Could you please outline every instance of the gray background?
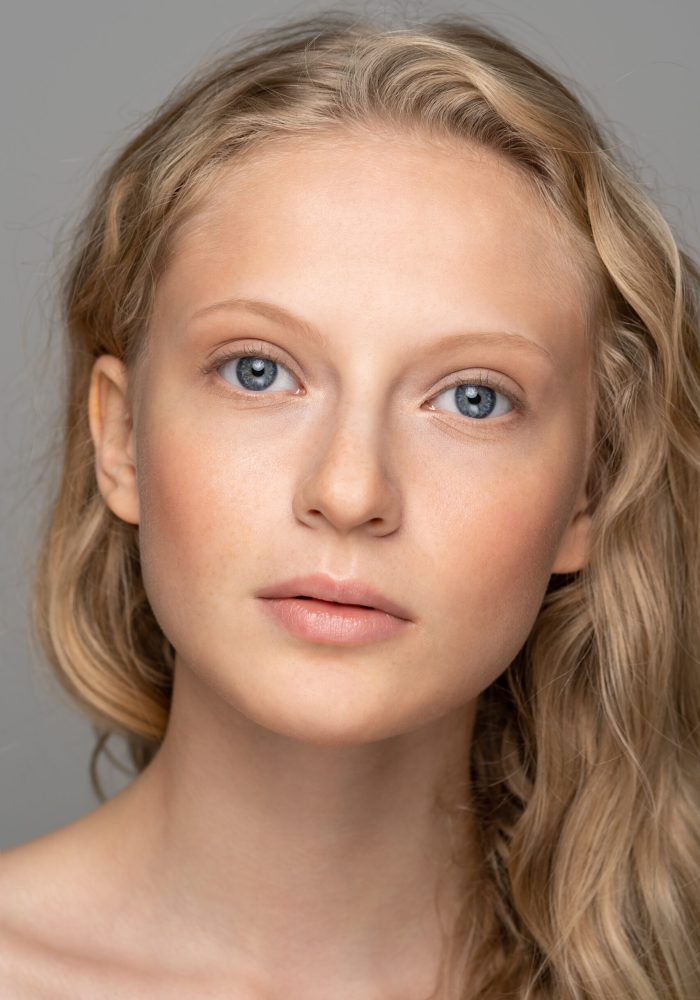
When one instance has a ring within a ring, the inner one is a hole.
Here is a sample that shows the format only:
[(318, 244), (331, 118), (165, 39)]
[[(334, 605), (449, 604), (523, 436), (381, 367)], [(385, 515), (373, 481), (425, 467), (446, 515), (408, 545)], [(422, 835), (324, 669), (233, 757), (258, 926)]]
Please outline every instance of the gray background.
[[(97, 806), (87, 775), (93, 736), (89, 723), (73, 707), (28, 641), (27, 590), (39, 515), (52, 484), (43, 471), (62, 372), (54, 303), (57, 266), (71, 226), (99, 169), (135, 130), (140, 119), (207, 55), (241, 35), (291, 17), (317, 12), (326, 6), (265, 2), (251, 7), (213, 0), (148, 2), (144, 0), (63, 0), (39, 3), (28, 1), (5, 10), (0, 39), (2, 152), (0, 398), (0, 850), (12, 847), (66, 824)], [(697, 51), (700, 34), (699, 0), (540, 0), (458, 3), (372, 2), (344, 6), (390, 20), (402, 11), (415, 18), (453, 11), (478, 15), (561, 75), (603, 123), (612, 128), (624, 156), (635, 164), (637, 176), (655, 199), (683, 247), (696, 255), (699, 246), (700, 76)], [(103, 760), (100, 771), (106, 791), (113, 795), (129, 780)]]

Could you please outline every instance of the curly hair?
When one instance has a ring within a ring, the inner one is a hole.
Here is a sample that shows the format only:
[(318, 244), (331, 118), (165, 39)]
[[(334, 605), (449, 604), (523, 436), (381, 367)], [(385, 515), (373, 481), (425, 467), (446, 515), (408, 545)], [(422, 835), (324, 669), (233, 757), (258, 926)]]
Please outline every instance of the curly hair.
[[(562, 81), (478, 19), (451, 15), (389, 27), (344, 10), (332, 10), (262, 30), (215, 54), (171, 93), (101, 174), (73, 236), (60, 296), (68, 368), (56, 456), (61, 469), (38, 544), (31, 605), (31, 629), (59, 682), (90, 721), (98, 739), (89, 763), (93, 790), (104, 801), (95, 762), (112, 734), (125, 739), (135, 775), (150, 763), (167, 729), (175, 654), (151, 610), (140, 571), (138, 527), (114, 516), (98, 491), (86, 401), (93, 362), (105, 352), (136, 366), (144, 348), (157, 283), (167, 265), (179, 230), (229, 165), (288, 138), (328, 136), (335, 130), (427, 136), (482, 145), (508, 159), (532, 186), (557, 231), (570, 233), (590, 297), (587, 334), (594, 349), (595, 431), (586, 488), (592, 514), (588, 562), (578, 573), (553, 575), (528, 639), (507, 669), (481, 693), (463, 782), (470, 790), (468, 807), (455, 793), (442, 803), (455, 816), (468, 809), (476, 824), (480, 869), (452, 938), (447, 968), (457, 996), (477, 1000), (517, 997), (527, 1000), (689, 1000), (700, 995), (700, 464), (700, 272), (620, 153), (610, 153), (616, 144)], [(476, 928), (466, 917), (474, 904), (480, 913)]]

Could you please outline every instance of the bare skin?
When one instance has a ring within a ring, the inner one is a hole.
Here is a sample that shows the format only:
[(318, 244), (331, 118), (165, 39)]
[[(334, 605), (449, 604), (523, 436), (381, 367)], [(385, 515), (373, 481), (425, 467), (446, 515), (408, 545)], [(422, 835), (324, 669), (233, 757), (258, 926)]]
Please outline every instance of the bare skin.
[[(507, 666), (529, 635), (551, 574), (584, 566), (589, 522), (583, 481), (590, 447), (589, 360), (584, 339), (584, 290), (534, 197), (511, 167), (491, 154), (390, 137), (349, 138), (306, 146), (296, 141), (225, 177), (178, 239), (175, 254), (158, 286), (148, 354), (136, 373), (108, 355), (96, 360), (88, 404), (98, 486), (113, 513), (139, 527), (144, 582), (159, 623), (177, 650), (173, 707), (162, 748), (148, 769), (117, 797), (75, 823), (0, 857), (0, 915), (8, 955), (12, 933), (50, 965), (49, 946), (62, 958), (76, 998), (90, 970), (119, 997), (148, 984), (149, 996), (203, 996), (319, 1000), (426, 1000), (435, 986), (442, 961), (441, 922), (449, 928), (461, 898), (461, 872), (449, 858), (449, 824), (431, 803), (444, 774), (465, 772), (478, 696)], [(324, 645), (293, 637), (262, 614), (257, 591), (292, 575), (317, 571), (360, 578), (407, 607), (412, 623), (400, 637), (357, 647)], [(257, 395), (237, 380), (235, 360), (205, 375), (200, 370), (224, 350), (254, 344), (276, 350), (277, 380)], [(484, 374), (501, 378), (492, 413), (478, 420), (457, 409), (453, 381), (482, 386)], [(317, 337), (237, 306), (193, 314), (232, 297), (273, 301), (317, 327)], [(531, 347), (481, 337), (438, 348), (442, 336), (475, 331), (518, 331)], [(130, 410), (125, 393), (131, 378), (135, 396)]]

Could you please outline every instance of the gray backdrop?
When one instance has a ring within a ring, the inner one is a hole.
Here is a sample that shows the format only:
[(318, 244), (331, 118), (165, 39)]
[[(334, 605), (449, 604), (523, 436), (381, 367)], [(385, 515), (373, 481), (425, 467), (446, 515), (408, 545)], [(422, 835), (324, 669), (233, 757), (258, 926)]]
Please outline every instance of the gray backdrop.
[[(27, 587), (39, 515), (52, 483), (40, 478), (47, 449), (47, 432), (56, 421), (56, 395), (62, 374), (54, 296), (57, 257), (97, 170), (131, 133), (138, 120), (209, 53), (245, 33), (290, 17), (317, 12), (326, 6), (268, 1), (250, 6), (217, 0), (119, 0), (69, 0), (15, 3), (5, 9), (0, 37), (2, 164), (0, 406), (0, 849), (9, 848), (62, 826), (97, 806), (87, 775), (93, 735), (89, 725), (68, 700), (27, 639)], [(700, 21), (698, 0), (520, 0), (417, 3), (408, 0), (355, 4), (348, 0), (347, 7), (389, 18), (402, 10), (415, 18), (453, 11), (479, 15), (562, 75), (602, 122), (613, 127), (623, 152), (637, 164), (637, 176), (655, 198), (684, 248), (696, 254), (700, 243), (697, 209), (700, 199), (700, 67), (697, 57)], [(100, 770), (107, 793), (115, 794), (129, 779), (104, 761)]]

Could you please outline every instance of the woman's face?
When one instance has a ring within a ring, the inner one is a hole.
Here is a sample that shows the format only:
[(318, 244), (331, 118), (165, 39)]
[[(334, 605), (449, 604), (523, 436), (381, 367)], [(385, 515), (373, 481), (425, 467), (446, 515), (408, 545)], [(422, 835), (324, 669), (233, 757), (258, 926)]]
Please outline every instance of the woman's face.
[[(119, 516), (138, 524), (144, 581), (155, 615), (177, 652), (177, 670), (190, 670), (216, 697), (268, 729), (314, 743), (361, 743), (409, 731), (469, 703), (507, 667), (532, 629), (551, 573), (576, 570), (585, 562), (584, 476), (590, 442), (589, 359), (584, 339), (583, 291), (563, 244), (547, 228), (542, 210), (512, 168), (489, 153), (443, 149), (407, 139), (346, 139), (308, 145), (293, 141), (225, 174), (214, 195), (178, 235), (173, 258), (157, 288), (148, 352), (138, 373), (131, 424), (97, 472), (104, 497)], [(388, 638), (345, 645), (299, 637), (272, 618), (258, 592), (291, 577), (321, 572), (338, 579), (358, 578), (404, 607), (411, 621)], [(213, 368), (223, 354), (246, 349), (250, 354)], [(301, 318), (297, 326), (272, 315), (272, 306)], [(268, 307), (235, 306), (233, 299), (260, 300)], [(255, 362), (256, 351), (272, 352), (274, 361)], [(103, 357), (94, 369), (118, 372)]]

